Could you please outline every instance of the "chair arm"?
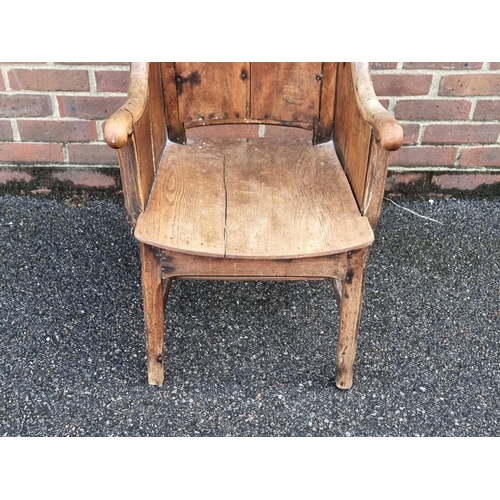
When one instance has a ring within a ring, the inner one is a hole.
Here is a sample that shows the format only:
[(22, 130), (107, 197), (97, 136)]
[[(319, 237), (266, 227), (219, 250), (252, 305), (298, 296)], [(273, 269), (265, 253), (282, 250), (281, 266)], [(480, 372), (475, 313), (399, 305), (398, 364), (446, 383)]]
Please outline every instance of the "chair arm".
[(391, 114), (380, 104), (374, 91), (372, 80), (369, 71), (368, 63), (354, 63), (353, 71), (356, 100), (360, 112), (363, 117), (373, 128), (373, 133), (380, 141), (383, 148), (388, 151), (394, 151), (400, 148), (403, 142), (403, 130), (401, 126)]
[(104, 134), (105, 139), (108, 145), (113, 148), (118, 149), (122, 148), (127, 143), (128, 137), (132, 132), (134, 125), (142, 115), (147, 105), (148, 93), (148, 83), (149, 63), (131, 63), (130, 80), (127, 100), (107, 121), (105, 125)]

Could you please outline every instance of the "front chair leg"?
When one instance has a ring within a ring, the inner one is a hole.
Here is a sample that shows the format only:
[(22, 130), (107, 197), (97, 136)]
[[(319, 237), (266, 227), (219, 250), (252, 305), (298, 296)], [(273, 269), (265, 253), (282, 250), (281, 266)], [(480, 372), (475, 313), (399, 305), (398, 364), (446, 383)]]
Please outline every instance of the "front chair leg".
[(164, 312), (163, 289), (161, 274), (161, 266), (160, 261), (156, 258), (153, 247), (140, 243), (140, 251), (142, 267), (142, 281), (145, 325), (147, 342), (147, 352), (148, 382), (152, 385), (162, 385), (164, 380)]
[(352, 387), (353, 381), (353, 368), (356, 351), (358, 333), (362, 304), (368, 252), (368, 247), (360, 250), (348, 252), (349, 270), (345, 280), (342, 281), (342, 290), (340, 308), (340, 319), (339, 332), (336, 355), (336, 386), (341, 389), (348, 389)]

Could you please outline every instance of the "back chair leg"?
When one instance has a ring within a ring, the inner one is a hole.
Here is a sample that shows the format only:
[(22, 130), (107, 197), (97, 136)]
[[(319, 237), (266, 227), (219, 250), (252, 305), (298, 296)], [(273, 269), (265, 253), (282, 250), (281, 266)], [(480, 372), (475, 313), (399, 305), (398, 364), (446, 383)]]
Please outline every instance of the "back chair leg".
[(361, 311), (368, 254), (368, 247), (360, 250), (354, 251), (348, 253), (349, 265), (349, 271), (346, 279), (342, 281), (342, 288), (340, 308), (340, 321), (339, 332), (336, 355), (336, 386), (341, 389), (348, 389), (352, 387), (353, 381), (353, 368), (356, 351), (358, 333)]
[(154, 250), (151, 246), (140, 243), (140, 249), (142, 268), (142, 279), (144, 310), (145, 325), (147, 341), (147, 352), (148, 382), (152, 385), (162, 385), (164, 380), (164, 307), (163, 286), (161, 276), (161, 265), (159, 259), (156, 258)]

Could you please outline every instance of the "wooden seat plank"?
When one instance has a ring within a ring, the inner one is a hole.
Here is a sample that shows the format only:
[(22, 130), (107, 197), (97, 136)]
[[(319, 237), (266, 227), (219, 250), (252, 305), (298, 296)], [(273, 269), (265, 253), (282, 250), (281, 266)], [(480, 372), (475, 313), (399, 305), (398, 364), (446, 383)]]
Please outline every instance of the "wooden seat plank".
[(140, 241), (151, 245), (192, 254), (199, 254), (222, 257), (224, 253), (225, 198), (223, 157), (217, 144), (215, 146), (206, 141), (200, 141), (195, 144), (183, 145), (169, 143), (159, 167), (146, 210), (139, 216), (135, 230), (135, 236)]
[(140, 241), (162, 248), (186, 253), (218, 257), (280, 259), (322, 256), (348, 251), (368, 245), (373, 241), (373, 232), (366, 218), (361, 216), (343, 170), (331, 142), (313, 147), (309, 140), (235, 139), (218, 140), (196, 139), (185, 145), (169, 144), (160, 166), (146, 211), (139, 216), (135, 234)]

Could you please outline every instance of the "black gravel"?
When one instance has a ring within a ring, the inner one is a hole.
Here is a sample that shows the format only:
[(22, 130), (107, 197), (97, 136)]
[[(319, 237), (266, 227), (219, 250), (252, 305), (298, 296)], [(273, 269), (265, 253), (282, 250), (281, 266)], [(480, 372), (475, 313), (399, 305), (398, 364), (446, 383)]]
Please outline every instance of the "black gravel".
[(443, 199), (400, 202), (403, 206), (441, 221), (443, 225), (421, 218), (385, 202), (369, 266), (353, 388), (349, 391), (338, 391), (332, 379), (338, 315), (328, 282), (175, 282), (167, 308), (166, 343), (166, 383), (160, 388), (147, 386), (138, 249), (120, 203), (96, 199), (78, 207), (71, 201), (5, 195), (0, 198), (0, 430), (1, 436), (222, 436), (498, 436), (500, 432), (500, 199), (472, 200)]

